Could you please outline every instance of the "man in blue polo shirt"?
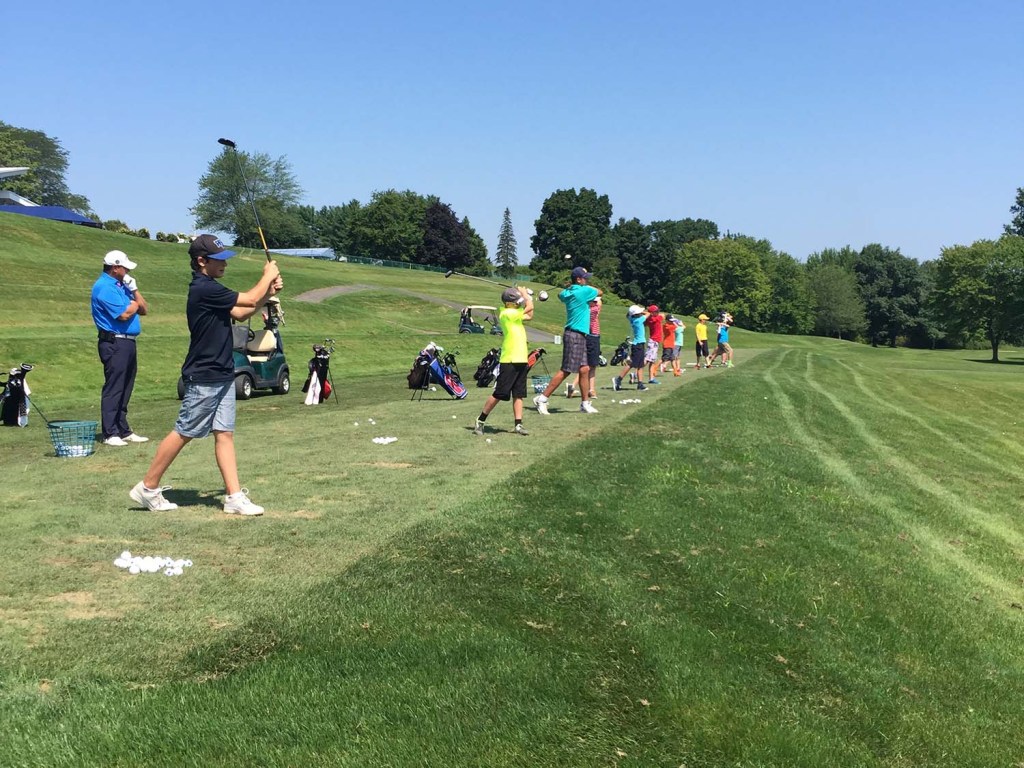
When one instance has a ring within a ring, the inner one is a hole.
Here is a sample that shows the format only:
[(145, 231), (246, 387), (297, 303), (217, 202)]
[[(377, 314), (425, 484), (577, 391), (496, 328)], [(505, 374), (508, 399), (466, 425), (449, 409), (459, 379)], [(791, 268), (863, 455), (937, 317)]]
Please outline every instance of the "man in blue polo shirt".
[(169, 511), (177, 508), (176, 504), (167, 500), (162, 493), (170, 487), (159, 485), (162, 477), (180, 452), (192, 440), (214, 434), (215, 459), (225, 484), (224, 513), (248, 516), (262, 515), (265, 509), (248, 499), (248, 491), (240, 485), (233, 437), (235, 429), (235, 388), (231, 322), (246, 320), (262, 308), (283, 285), (276, 261), (268, 261), (264, 264), (262, 277), (250, 291), (238, 292), (221, 285), (217, 280), (224, 276), (227, 260), (236, 255), (212, 234), (202, 234), (189, 247), (192, 275), (186, 307), (190, 344), (181, 371), (185, 387), (184, 397), (174, 428), (161, 442), (145, 476), (128, 494), (134, 501), (152, 511)]
[(137, 355), (136, 340), (141, 332), (140, 316), (147, 314), (148, 308), (145, 300), (129, 272), (138, 266), (121, 251), (113, 250), (104, 255), (103, 272), (92, 288), (91, 299), (92, 316), (98, 332), (98, 355), (103, 364), (105, 380), (101, 396), (101, 418), (103, 443), (110, 446), (125, 446), (132, 442), (146, 442), (148, 438), (135, 434), (127, 422), (128, 404), (132, 394), (137, 371)]

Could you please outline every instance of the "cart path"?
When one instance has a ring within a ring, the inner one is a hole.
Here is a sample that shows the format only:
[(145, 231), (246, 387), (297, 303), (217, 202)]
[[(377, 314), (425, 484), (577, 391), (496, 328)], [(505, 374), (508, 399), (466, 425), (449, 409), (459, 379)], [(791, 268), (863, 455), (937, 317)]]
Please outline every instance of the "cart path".
[[(466, 304), (442, 299), (434, 296), (398, 288), (388, 288), (367, 284), (352, 284), (350, 285), (340, 285), (314, 289), (295, 296), (293, 300), (311, 303), (320, 303), (330, 298), (341, 295), (368, 290), (385, 290), (406, 295), (429, 302), (461, 310)], [(551, 334), (534, 329), (527, 324), (526, 328), (528, 340), (534, 342), (551, 343), (553, 339)]]

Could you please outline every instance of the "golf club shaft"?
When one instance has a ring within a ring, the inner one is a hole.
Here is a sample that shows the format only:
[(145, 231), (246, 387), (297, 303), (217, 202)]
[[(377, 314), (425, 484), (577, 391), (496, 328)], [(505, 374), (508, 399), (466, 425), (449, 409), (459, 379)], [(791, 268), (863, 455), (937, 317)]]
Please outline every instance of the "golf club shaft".
[(265, 238), (258, 215), (253, 195), (245, 175), (243, 167), (240, 160), (235, 142), (229, 139), (222, 138), (217, 141), (224, 146), (231, 149), (234, 155), (237, 168), (242, 179), (243, 183), (254, 217), (258, 234), (268, 262), (272, 260)]
[(446, 278), (453, 275), (471, 279), (473, 279), (508, 288), (512, 286), (485, 278), (466, 274), (451, 270), (445, 274)]

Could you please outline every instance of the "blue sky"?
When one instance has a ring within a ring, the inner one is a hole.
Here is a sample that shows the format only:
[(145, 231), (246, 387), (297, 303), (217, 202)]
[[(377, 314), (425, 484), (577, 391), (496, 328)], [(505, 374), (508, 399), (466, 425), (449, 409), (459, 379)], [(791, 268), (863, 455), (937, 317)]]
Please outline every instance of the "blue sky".
[(881, 242), (921, 261), (938, 257), (941, 247), (999, 235), (1024, 176), (1024, 88), (1019, 80), (1024, 53), (1024, 4), (1018, 0), (792, 3), (568, 2), (280, 2), (74, 3), (58, 0), (43, 7), (17, 3), (3, 8), (5, 76), (0, 91), (0, 120), (57, 137), (70, 155), (69, 187), (89, 198), (97, 214), (151, 230), (192, 232), (198, 180), (220, 150), (217, 137), (232, 137), (242, 150), (286, 157), (312, 206), (339, 205), (390, 187), (437, 195), (478, 230), (493, 256), (505, 207), (510, 208), (522, 264), (532, 258), (529, 243), (543, 200), (557, 189), (589, 187), (610, 198), (615, 219), (710, 218), (724, 230), (762, 237), (799, 259), (823, 248)]

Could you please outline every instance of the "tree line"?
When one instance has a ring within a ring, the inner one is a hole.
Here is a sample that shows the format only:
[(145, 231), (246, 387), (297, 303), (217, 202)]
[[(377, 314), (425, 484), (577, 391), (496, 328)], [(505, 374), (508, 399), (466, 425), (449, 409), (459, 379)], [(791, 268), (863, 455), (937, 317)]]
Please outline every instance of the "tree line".
[[(824, 248), (801, 261), (774, 248), (768, 239), (721, 231), (717, 223), (700, 217), (642, 223), (638, 218), (615, 220), (608, 196), (583, 188), (555, 190), (543, 203), (529, 243), (534, 255), (528, 268), (537, 280), (561, 285), (573, 265), (588, 265), (602, 284), (630, 302), (661, 305), (685, 313), (729, 311), (742, 327), (765, 332), (820, 335), (886, 346), (988, 346), (997, 361), (1000, 345), (1024, 342), (1024, 188), (1019, 188), (1003, 236), (944, 248), (938, 258), (921, 263), (884, 244)], [(519, 269), (510, 212), (505, 210), (494, 260), (470, 222), (437, 196), (393, 189), (375, 192), (369, 201), (315, 207), (301, 204), (303, 192), (285, 157), (225, 150), (213, 159), (198, 183), (199, 195), (190, 211), (198, 228), (231, 234), (236, 244), (257, 248), (261, 246), (247, 194), (252, 192), (270, 248), (331, 247), (338, 255), (433, 265), (472, 274), (514, 276)], [(0, 123), (0, 165), (28, 165), (33, 171), (4, 183), (15, 192), (46, 205), (62, 205), (99, 221), (85, 196), (71, 193), (64, 180), (68, 157), (58, 141), (41, 132)], [(148, 238), (150, 233), (113, 219), (103, 223), (106, 228)], [(179, 240), (169, 233), (160, 239)]]

